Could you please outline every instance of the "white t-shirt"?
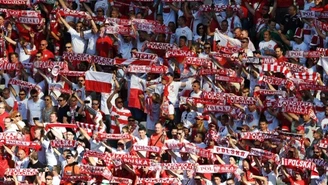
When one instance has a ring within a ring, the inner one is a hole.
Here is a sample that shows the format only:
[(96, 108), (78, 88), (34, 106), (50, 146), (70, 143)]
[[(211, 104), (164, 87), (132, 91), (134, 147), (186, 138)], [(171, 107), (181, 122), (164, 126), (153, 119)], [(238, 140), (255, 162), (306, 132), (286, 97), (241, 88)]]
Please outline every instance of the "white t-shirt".
[(35, 125), (33, 119), (34, 117), (38, 117), (40, 121), (41, 122), (42, 122), (42, 118), (41, 114), (43, 109), (45, 106), (44, 100), (40, 99), (36, 102), (34, 102), (31, 98), (27, 103), (27, 107), (30, 113), (29, 124), (31, 125)]
[[(15, 52), (19, 54), (19, 61), (22, 63), (29, 63), (30, 61), (31, 55), (26, 55), (23, 48), (22, 49), (21, 43), (20, 45), (18, 41), (17, 43)], [(30, 51), (35, 50), (36, 48), (34, 44), (32, 48), (30, 44), (29, 43), (26, 47), (27, 50)]]
[(132, 58), (131, 53), (131, 51), (133, 47), (133, 45), (131, 41), (127, 43), (125, 42), (124, 41), (121, 35), (119, 35), (118, 42), (118, 52), (119, 50), (118, 54), (119, 52), (122, 56), (122, 58), (127, 59), (128, 59)]
[(261, 54), (262, 55), (266, 55), (265, 52), (265, 51), (270, 50), (268, 51), (274, 52), (275, 47), (277, 44), (275, 41), (271, 40), (269, 41), (262, 41), (259, 43), (259, 47)]
[(88, 41), (88, 43), (86, 49), (86, 53), (91, 55), (95, 55), (96, 53), (96, 42), (99, 36), (97, 35), (99, 34), (95, 34), (90, 30), (86, 30), (88, 31), (84, 31), (84, 39)]
[(260, 117), (257, 111), (255, 110), (252, 112), (251, 113), (247, 107), (245, 111), (246, 116), (243, 124), (246, 125), (248, 125), (251, 129), (254, 126), (258, 127), (256, 126), (258, 126)]
[(182, 28), (177, 28), (175, 33), (176, 35), (176, 42), (179, 46), (179, 40), (181, 36), (186, 36), (187, 40), (188, 41), (192, 41), (193, 34), (190, 28), (186, 26)]
[[(15, 163), (15, 169), (25, 169), (27, 168), (30, 161), (29, 162), (29, 157), (26, 157), (22, 160), (18, 160), (20, 159), (16, 156), (12, 156), (12, 159)], [(24, 180), (24, 176), (17, 176), (17, 180), (19, 181), (23, 181)]]
[[(72, 89), (76, 91), (77, 96), (83, 101), (85, 100), (86, 96), (85, 92), (85, 88), (84, 86), (80, 87), (76, 84), (74, 83), (72, 83)], [(79, 102), (78, 104), (80, 106), (81, 106)]]
[(170, 83), (168, 89), (168, 100), (176, 107), (178, 107), (179, 106), (178, 97), (179, 90), (181, 86), (182, 82), (176, 82), (174, 81)]
[[(10, 98), (5, 99), (6, 103), (11, 107), (13, 108), (14, 107), (15, 99), (12, 97), (8, 97)], [(12, 111), (7, 112), (9, 113)]]
[(189, 111), (191, 112), (184, 111), (181, 116), (181, 121), (184, 125), (184, 127), (189, 128), (190, 128), (194, 125), (196, 121), (195, 119), (197, 115), (197, 113), (193, 110)]
[(27, 105), (28, 99), (25, 99), (20, 101), (18, 100), (17, 99), (18, 106), (18, 110), (20, 113), (23, 119), (23, 120), (27, 120)]
[(84, 39), (82, 37), (81, 39), (80, 33), (79, 33), (74, 29), (71, 27), (68, 30), (68, 31), (71, 35), (72, 44), (74, 53), (83, 53), (85, 49), (85, 45), (86, 43)]
[(321, 127), (324, 133), (327, 133), (328, 131), (328, 118), (324, 118), (321, 122)]
[(50, 141), (46, 140), (44, 140), (43, 139), (42, 146), (45, 150), (45, 154), (46, 160), (48, 166), (53, 166), (57, 165), (58, 162), (56, 157), (54, 153), (54, 151), (52, 147), (50, 147)]
[[(292, 50), (295, 51), (309, 51), (309, 45), (308, 45), (303, 42), (300, 44), (298, 44), (294, 41), (290, 41), (290, 47), (292, 47)], [(307, 59), (304, 57), (302, 58), (300, 58), (300, 62), (303, 66), (305, 64)]]
[[(139, 145), (144, 146), (148, 146), (149, 140), (149, 139), (146, 135), (144, 139), (142, 139), (139, 137), (134, 138), (137, 140), (136, 144)], [(145, 157), (146, 157), (147, 151), (140, 151), (141, 154)]]
[(167, 4), (166, 6), (164, 2), (163, 3), (163, 9), (170, 9), (169, 12), (170, 13), (167, 13), (163, 12), (163, 22), (167, 27), (170, 22), (176, 23), (176, 13), (171, 9), (170, 8)]

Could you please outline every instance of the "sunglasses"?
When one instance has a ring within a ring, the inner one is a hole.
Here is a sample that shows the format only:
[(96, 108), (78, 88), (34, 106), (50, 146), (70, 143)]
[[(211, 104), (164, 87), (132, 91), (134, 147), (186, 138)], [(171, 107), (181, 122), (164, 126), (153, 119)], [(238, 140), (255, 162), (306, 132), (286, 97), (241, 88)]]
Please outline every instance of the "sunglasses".
[(97, 103), (92, 103), (92, 105), (100, 105)]
[(62, 99), (60, 100), (57, 101), (59, 102), (64, 101)]
[(38, 97), (38, 95), (33, 95), (35, 96), (31, 96), (34, 98)]
[(26, 94), (19, 94), (20, 96), (24, 96)]
[(37, 58), (41, 58), (41, 56), (36, 55)]
[(17, 115), (14, 117), (20, 117), (22, 115)]
[(45, 99), (45, 101), (50, 101), (50, 99)]

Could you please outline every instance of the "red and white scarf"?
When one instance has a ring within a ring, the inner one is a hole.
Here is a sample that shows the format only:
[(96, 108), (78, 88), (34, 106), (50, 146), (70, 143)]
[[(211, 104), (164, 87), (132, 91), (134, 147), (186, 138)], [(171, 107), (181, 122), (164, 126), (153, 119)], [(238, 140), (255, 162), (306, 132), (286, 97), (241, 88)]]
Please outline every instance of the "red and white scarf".
[(275, 162), (279, 162), (279, 155), (276, 154), (272, 152), (266, 150), (255, 148), (251, 148), (250, 155), (262, 157), (269, 159), (273, 159)]
[(154, 184), (160, 183), (163, 184), (161, 183), (170, 184), (181, 184), (181, 181), (177, 178), (141, 178), (137, 177), (137, 184), (149, 184), (147, 183)]
[(299, 169), (306, 169), (315, 170), (316, 165), (313, 162), (304, 160), (292, 159), (282, 158), (280, 162), (281, 162), (280, 164), (284, 166), (291, 167), (295, 167)]
[(161, 148), (156, 146), (147, 146), (134, 144), (133, 146), (133, 150), (136, 151), (145, 151), (149, 152), (158, 153), (161, 151)]
[(63, 9), (57, 10), (57, 14), (58, 13), (62, 16), (69, 16), (81, 18), (92, 19), (92, 16), (91, 18), (90, 14), (87, 13), (83, 11), (72, 10), (67, 8), (65, 9)]
[(11, 5), (25, 5), (30, 6), (30, 1), (28, 0), (0, 0), (0, 4)]
[(187, 51), (178, 49), (173, 49), (175, 50), (170, 50), (166, 51), (166, 55), (165, 56), (166, 58), (177, 57), (190, 57), (195, 56), (195, 53), (191, 51)]
[(318, 51), (287, 51), (285, 57), (288, 58), (320, 58), (322, 56), (322, 52)]
[(137, 30), (149, 32), (156, 33), (160, 33), (169, 34), (171, 33), (170, 29), (166, 26), (165, 25), (155, 24), (156, 25), (152, 24), (142, 23), (139, 23), (135, 24), (135, 29)]
[(64, 62), (56, 62), (52, 61), (48, 60), (50, 61), (36, 61), (33, 63), (33, 67), (36, 68), (40, 68), (45, 69), (49, 68), (51, 69), (55, 66), (57, 65), (60, 66), (61, 70), (65, 69), (68, 70), (68, 67), (66, 63)]
[(12, 63), (6, 62), (1, 62), (0, 65), (0, 70), (5, 70), (12, 71), (19, 70), (20, 66), (20, 65)]
[(237, 157), (246, 158), (248, 156), (249, 152), (247, 151), (241, 150), (230, 148), (222, 147), (218, 146), (214, 146), (214, 148), (212, 150), (213, 153), (228, 155), (236, 156)]
[(211, 11), (220, 12), (226, 11), (226, 10), (228, 7), (233, 9), (233, 11), (238, 11), (241, 9), (236, 6), (232, 5), (233, 6), (221, 5), (214, 5), (213, 9), (212, 6), (213, 5), (202, 5), (200, 8), (201, 11), (207, 12)]
[(206, 58), (192, 57), (186, 57), (184, 61), (186, 62), (184, 63), (188, 65), (203, 66), (208, 68), (211, 67), (211, 63), (212, 63), (210, 59)]
[(227, 98), (227, 103), (230, 104), (239, 104), (252, 105), (256, 104), (257, 100), (253, 97), (236, 96), (235, 96), (229, 96), (225, 97)]
[(60, 75), (69, 76), (76, 77), (85, 76), (85, 72), (83, 71), (60, 71)]
[(133, 52), (132, 55), (133, 58), (144, 59), (152, 60), (156, 60), (158, 57), (158, 55), (157, 54), (142, 52)]
[(143, 65), (129, 65), (127, 69), (127, 72), (132, 73), (151, 73), (160, 74), (164, 74), (168, 72), (168, 68), (167, 66), (163, 66), (147, 65), (149, 66)]
[(290, 71), (287, 67), (274, 64), (263, 64), (262, 67), (262, 71), (277, 72), (283, 73), (286, 77), (287, 78), (289, 78), (293, 75), (290, 72)]
[(99, 125), (86, 123), (78, 122), (76, 122), (77, 127), (90, 130), (98, 132), (102, 131), (103, 127), (102, 129)]
[(95, 166), (87, 165), (83, 165), (83, 164), (79, 166), (80, 170), (80, 173), (83, 174), (98, 175), (102, 175), (105, 170), (109, 168), (105, 167)]
[(5, 144), (15, 146), (19, 146), (23, 147), (32, 148), (38, 151), (40, 148), (41, 150), (41, 147), (39, 143), (32, 142), (28, 141), (12, 140), (7, 140), (6, 139)]
[(25, 81), (12, 78), (11, 78), (8, 83), (8, 84), (15, 85), (25, 88), (30, 89), (34, 89), (34, 88), (38, 90), (39, 92), (41, 89), (41, 87), (39, 85), (28, 82)]
[(295, 84), (290, 80), (276, 77), (263, 75), (261, 72), (260, 77), (258, 82), (261, 83), (267, 83), (273, 85), (285, 85), (288, 89), (292, 90), (295, 89)]
[(286, 96), (286, 91), (276, 90), (271, 90), (261, 89), (254, 92), (254, 97), (258, 97), (260, 95), (269, 95), (269, 96), (273, 95), (277, 95)]
[(318, 78), (318, 73), (314, 72), (316, 73), (310, 72), (303, 72), (299, 73), (294, 73), (293, 76), (298, 79), (308, 80), (312, 81), (316, 81)]
[(196, 173), (232, 173), (236, 172), (237, 168), (238, 167), (228, 164), (222, 164), (220, 165), (198, 165), (196, 169)]
[(52, 147), (57, 147), (61, 148), (66, 147), (75, 147), (76, 145), (76, 141), (74, 140), (52, 140), (50, 143)]
[(198, 73), (201, 75), (211, 75), (215, 74), (220, 75), (232, 77), (236, 77), (236, 72), (234, 70), (225, 68), (223, 69), (201, 69)]
[(133, 29), (131, 27), (127, 27), (122, 25), (116, 25), (114, 26), (107, 26), (105, 32), (107, 34), (120, 34), (125, 35), (125, 34), (129, 35), (133, 35)]
[(146, 42), (144, 45), (145, 48), (143, 49), (149, 48), (147, 49), (156, 50), (168, 50), (177, 49), (178, 47), (176, 45), (168, 43), (152, 42)]
[(102, 133), (98, 133), (98, 137), (96, 137), (100, 140), (105, 140), (109, 139), (114, 140), (129, 139), (132, 139), (130, 135), (128, 134), (112, 134)]
[(6, 175), (11, 176), (15, 175), (18, 176), (34, 176), (38, 174), (39, 174), (39, 173), (38, 169), (31, 169), (33, 168), (26, 169), (22, 169), (8, 168), (5, 173)]
[(87, 54), (83, 53), (72, 53), (64, 52), (63, 54), (63, 58), (64, 60), (75, 61), (86, 61), (90, 62), (92, 59), (92, 55)]
[(52, 128), (62, 127), (67, 128), (75, 129), (78, 127), (74, 124), (73, 124), (65, 123), (67, 124), (63, 123), (48, 123), (47, 125), (46, 123), (45, 130), (47, 131)]
[(280, 65), (287, 67), (288, 68), (289, 68), (292, 73), (296, 73), (305, 72), (309, 69), (305, 67), (297, 64), (294, 64), (289, 62), (285, 62)]
[(230, 113), (232, 109), (232, 107), (230, 106), (223, 105), (219, 105), (211, 104), (213, 105), (207, 104), (209, 105), (205, 105), (204, 112), (209, 112), (224, 113)]
[(300, 91), (305, 90), (319, 90), (325, 92), (327, 92), (328, 91), (328, 87), (326, 86), (317, 85), (311, 84), (301, 84), (298, 86)]

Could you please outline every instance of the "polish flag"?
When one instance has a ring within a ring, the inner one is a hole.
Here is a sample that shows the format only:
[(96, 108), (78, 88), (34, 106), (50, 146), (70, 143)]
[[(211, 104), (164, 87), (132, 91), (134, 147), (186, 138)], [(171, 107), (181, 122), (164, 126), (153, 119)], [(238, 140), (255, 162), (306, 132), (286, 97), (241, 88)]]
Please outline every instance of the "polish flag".
[(130, 85), (130, 91), (128, 108), (129, 107), (141, 109), (141, 103), (140, 105), (139, 95), (143, 93), (145, 89), (144, 84), (143, 86), (145, 80), (138, 77), (139, 76), (133, 75), (131, 76)]
[(113, 75), (110, 73), (99, 72), (91, 71), (87, 71), (85, 74), (85, 89), (86, 91), (90, 91), (101, 92), (110, 93), (112, 89), (112, 79)]

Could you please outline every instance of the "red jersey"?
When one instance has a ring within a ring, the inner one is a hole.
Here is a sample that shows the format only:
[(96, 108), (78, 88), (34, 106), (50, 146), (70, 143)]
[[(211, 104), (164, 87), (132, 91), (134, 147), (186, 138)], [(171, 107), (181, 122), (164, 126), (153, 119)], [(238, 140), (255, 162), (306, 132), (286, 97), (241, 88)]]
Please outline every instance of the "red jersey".
[(98, 52), (98, 56), (107, 57), (108, 57), (108, 55), (109, 51), (113, 49), (113, 40), (108, 36), (104, 36), (106, 37), (99, 37), (96, 42), (96, 51)]

